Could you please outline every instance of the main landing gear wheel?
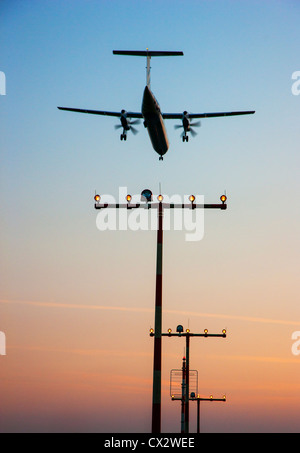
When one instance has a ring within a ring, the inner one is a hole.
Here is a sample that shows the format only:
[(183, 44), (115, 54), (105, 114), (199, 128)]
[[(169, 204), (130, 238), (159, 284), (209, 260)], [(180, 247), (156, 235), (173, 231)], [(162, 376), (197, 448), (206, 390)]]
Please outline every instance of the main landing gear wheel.
[(127, 136), (126, 134), (121, 134), (120, 137), (121, 142), (123, 140), (123, 138), (126, 142)]
[(160, 155), (159, 160), (163, 160), (163, 156), (161, 156)]
[(182, 138), (183, 143), (184, 141), (188, 142), (189, 137), (186, 135), (185, 137), (185, 134)]

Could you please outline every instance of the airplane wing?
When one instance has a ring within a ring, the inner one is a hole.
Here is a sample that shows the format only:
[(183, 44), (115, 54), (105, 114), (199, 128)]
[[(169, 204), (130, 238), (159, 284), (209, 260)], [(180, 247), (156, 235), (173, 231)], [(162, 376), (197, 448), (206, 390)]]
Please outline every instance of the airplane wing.
[[(188, 118), (192, 119), (195, 118), (209, 118), (214, 117), (231, 116), (240, 115), (253, 114), (256, 112), (254, 111), (235, 111), (231, 112), (227, 112), (207, 113), (200, 113), (192, 114), (188, 113)], [(162, 113), (162, 117), (165, 119), (182, 119), (183, 115), (183, 113)]]
[[(119, 117), (122, 115), (122, 112), (103, 111), (97, 110), (80, 109), (76, 108), (58, 107), (57, 106), (58, 109), (63, 110), (75, 112), (92, 114), (108, 116)], [(142, 114), (138, 112), (126, 112), (126, 117), (131, 118), (143, 118)]]

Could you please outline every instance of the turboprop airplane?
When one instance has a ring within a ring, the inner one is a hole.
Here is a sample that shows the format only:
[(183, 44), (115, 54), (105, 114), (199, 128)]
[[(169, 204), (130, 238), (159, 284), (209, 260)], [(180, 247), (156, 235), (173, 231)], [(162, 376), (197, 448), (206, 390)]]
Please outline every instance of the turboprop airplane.
[(141, 112), (126, 111), (123, 109), (119, 112), (61, 107), (57, 109), (75, 112), (118, 117), (121, 123), (114, 128), (123, 128), (120, 139), (127, 140), (127, 131), (131, 130), (135, 134), (139, 131), (132, 125), (139, 123), (142, 118), (143, 123), (148, 132), (153, 148), (160, 155), (159, 160), (163, 160), (163, 155), (169, 150), (169, 142), (167, 136), (164, 120), (169, 119), (177, 119), (183, 122), (179, 125), (175, 125), (175, 128), (183, 128), (182, 137), (182, 142), (189, 141), (188, 131), (192, 136), (196, 135), (193, 127), (200, 126), (200, 122), (192, 122), (192, 120), (200, 118), (207, 118), (239, 115), (254, 114), (256, 111), (238, 111), (210, 113), (193, 113), (189, 114), (186, 110), (181, 113), (163, 113), (150, 87), (150, 63), (151, 57), (168, 56), (182, 56), (184, 52), (178, 51), (151, 51), (147, 49), (146, 51), (113, 50), (113, 54), (118, 55), (143, 56), (147, 58), (147, 67), (146, 86), (144, 90), (142, 103)]

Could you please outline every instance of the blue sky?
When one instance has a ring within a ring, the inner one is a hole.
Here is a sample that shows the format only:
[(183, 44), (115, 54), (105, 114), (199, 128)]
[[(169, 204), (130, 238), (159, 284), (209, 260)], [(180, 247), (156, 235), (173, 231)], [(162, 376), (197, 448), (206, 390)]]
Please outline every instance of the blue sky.
[[(0, 38), (1, 48), (0, 70), (6, 74), (6, 95), (0, 97), (0, 111), (2, 130), (0, 141), (1, 265), (1, 300), (46, 303), (81, 304), (88, 300), (90, 304), (139, 307), (146, 292), (145, 308), (152, 308), (152, 291), (154, 287), (155, 232), (102, 232), (97, 231), (93, 200), (94, 191), (118, 196), (119, 186), (127, 186), (130, 193), (139, 193), (145, 186), (157, 193), (160, 182), (164, 193), (184, 195), (193, 193), (204, 195), (206, 202), (217, 202), (225, 189), (228, 196), (228, 211), (205, 213), (205, 239), (196, 244), (185, 242), (183, 232), (167, 232), (165, 248), (166, 309), (182, 310), (182, 297), (189, 312), (218, 313), (235, 316), (273, 318), (296, 323), (281, 333), (281, 344), (287, 345), (284, 352), (278, 344), (278, 354), (291, 359), (289, 347), (292, 330), (300, 330), (298, 270), (299, 254), (299, 139), (300, 97), (292, 94), (292, 73), (300, 70), (299, 53), (299, 22), (300, 6), (298, 1), (235, 1), (231, 0), (190, 1), (82, 1), (2, 1), (0, 6), (1, 16)], [(196, 137), (183, 144), (172, 120), (166, 122), (170, 148), (163, 162), (159, 162), (144, 127), (140, 124), (138, 136), (130, 134), (126, 142), (121, 142), (114, 126), (118, 119), (58, 111), (57, 106), (112, 110), (139, 110), (146, 79), (145, 60), (140, 58), (113, 56), (112, 49), (155, 50), (182, 50), (184, 57), (151, 59), (151, 86), (163, 112), (206, 112), (256, 109), (255, 116), (204, 119)], [(26, 334), (13, 328), (18, 311), (7, 313), (3, 302), (0, 329), (12, 338), (7, 347), (19, 345)], [(269, 354), (274, 331), (269, 331), (259, 345), (249, 342), (244, 345), (250, 355)], [(30, 307), (25, 319), (36, 321), (34, 335), (26, 337), (27, 346), (42, 342), (38, 327), (45, 319)], [(192, 269), (199, 292), (187, 285)], [(237, 326), (236, 342), (243, 344), (242, 333)], [(122, 317), (114, 312), (116, 324), (122, 325)], [(241, 420), (238, 403), (233, 416)], [(12, 416), (8, 430), (17, 425)], [(231, 355), (230, 347), (222, 349)], [(213, 420), (207, 429), (214, 429)], [(153, 321), (146, 319), (147, 328)]]

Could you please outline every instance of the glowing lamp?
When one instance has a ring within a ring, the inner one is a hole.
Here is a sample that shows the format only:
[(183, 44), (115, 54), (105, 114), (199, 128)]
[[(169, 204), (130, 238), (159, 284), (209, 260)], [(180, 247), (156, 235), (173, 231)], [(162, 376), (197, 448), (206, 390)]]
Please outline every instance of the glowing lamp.
[(227, 196), (225, 195), (221, 195), (220, 200), (223, 202), (221, 203), (225, 203), (227, 199)]
[(126, 201), (129, 203), (131, 201), (132, 197), (129, 193), (126, 197)]
[(159, 194), (157, 197), (157, 199), (159, 202), (163, 201), (163, 195)]
[(101, 198), (100, 195), (96, 194), (94, 197), (94, 200), (97, 202), (99, 202)]
[(190, 195), (189, 198), (189, 199), (192, 204), (195, 200), (195, 196), (194, 195)]

